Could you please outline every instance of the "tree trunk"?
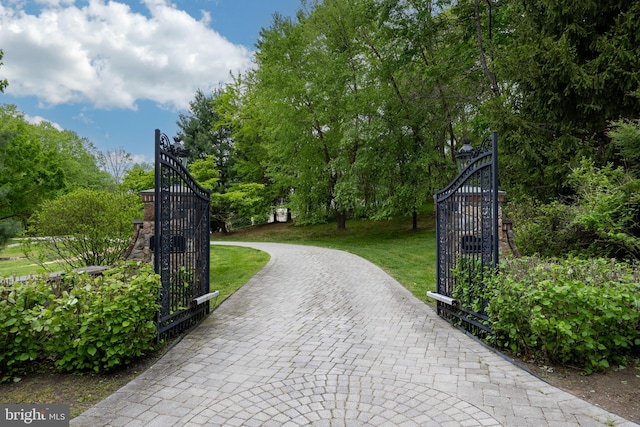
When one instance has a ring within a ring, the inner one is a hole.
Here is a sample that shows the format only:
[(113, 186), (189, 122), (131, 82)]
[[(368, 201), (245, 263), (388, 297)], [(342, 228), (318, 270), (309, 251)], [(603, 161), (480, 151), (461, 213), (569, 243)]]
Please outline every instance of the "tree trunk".
[(337, 229), (340, 230), (346, 230), (346, 212), (343, 210), (337, 210), (336, 209), (335, 214)]
[(497, 96), (499, 96), (500, 92), (495, 73), (490, 69), (487, 63), (483, 45), (482, 30), (480, 13), (479, 0), (475, 0), (474, 5), (475, 16), (477, 36), (477, 40), (480, 62), (481, 67), (490, 84), (492, 92)]
[(412, 228), (414, 231), (418, 229), (418, 213), (416, 208), (414, 207), (413, 211), (412, 220)]

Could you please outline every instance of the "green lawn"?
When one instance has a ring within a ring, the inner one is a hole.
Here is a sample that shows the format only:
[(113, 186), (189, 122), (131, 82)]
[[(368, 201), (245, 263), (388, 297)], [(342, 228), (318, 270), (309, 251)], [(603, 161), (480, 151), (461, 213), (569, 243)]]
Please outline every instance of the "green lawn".
[(219, 290), (220, 294), (216, 300), (212, 300), (211, 308), (218, 305), (245, 283), (267, 263), (270, 259), (269, 255), (264, 252), (249, 248), (229, 246), (213, 245), (211, 248), (210, 260), (211, 258), (210, 271), (210, 287), (211, 291)]
[(256, 241), (290, 243), (319, 246), (342, 250), (361, 256), (382, 268), (420, 299), (427, 302), (426, 291), (435, 291), (436, 275), (436, 244), (433, 213), (428, 213), (420, 218), (418, 230), (412, 230), (410, 217), (381, 221), (352, 220), (347, 222), (347, 230), (337, 231), (335, 224), (328, 224), (308, 226), (295, 226), (291, 224), (270, 224), (239, 229), (227, 235), (216, 234), (212, 239), (219, 241)]
[(52, 259), (46, 260), (44, 265), (38, 265), (36, 260), (25, 257), (25, 253), (20, 240), (12, 239), (9, 243), (9, 245), (0, 251), (0, 277), (6, 277), (30, 275), (36, 274), (56, 272), (65, 270), (65, 264)]

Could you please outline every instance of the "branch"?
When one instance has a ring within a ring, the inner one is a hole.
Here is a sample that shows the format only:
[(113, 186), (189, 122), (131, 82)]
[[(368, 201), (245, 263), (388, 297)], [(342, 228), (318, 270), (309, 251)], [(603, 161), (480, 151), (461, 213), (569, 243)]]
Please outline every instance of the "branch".
[(484, 52), (481, 21), (480, 17), (479, 0), (475, 0), (474, 3), (475, 18), (476, 24), (477, 36), (479, 55), (482, 70), (487, 78), (489, 80), (492, 92), (497, 96), (499, 96), (500, 92), (495, 74), (490, 70), (487, 64), (486, 57)]

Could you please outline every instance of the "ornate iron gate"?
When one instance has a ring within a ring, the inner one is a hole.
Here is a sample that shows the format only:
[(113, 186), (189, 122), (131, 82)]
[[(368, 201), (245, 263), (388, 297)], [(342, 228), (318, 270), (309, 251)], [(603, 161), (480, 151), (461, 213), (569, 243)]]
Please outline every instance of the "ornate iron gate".
[(218, 294), (210, 292), (209, 285), (210, 239), (209, 234), (210, 192), (197, 184), (179, 159), (187, 153), (177, 144), (172, 144), (166, 135), (156, 129), (155, 134), (155, 206), (154, 265), (156, 273), (161, 277), (160, 311), (158, 315), (158, 339), (176, 334), (189, 328), (204, 318), (209, 312), (209, 300)]
[(437, 270), (437, 293), (428, 292), (428, 296), (437, 300), (438, 315), (476, 335), (481, 336), (491, 332), (486, 311), (487, 300), (484, 296), (483, 276), (488, 269), (495, 269), (498, 263), (499, 247), (499, 222), (497, 133), (493, 132), (491, 140), (486, 140), (481, 148), (466, 152), (471, 159), (462, 169), (459, 175), (445, 189), (437, 191), (434, 197), (436, 206)]

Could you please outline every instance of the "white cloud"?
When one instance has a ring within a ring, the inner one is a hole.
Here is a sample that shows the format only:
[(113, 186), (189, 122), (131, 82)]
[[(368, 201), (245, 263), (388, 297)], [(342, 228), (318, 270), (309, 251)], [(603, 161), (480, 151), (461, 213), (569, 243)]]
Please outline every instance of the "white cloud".
[(24, 114), (23, 113), (24, 120), (29, 123), (36, 125), (40, 125), (44, 122), (50, 123), (49, 124), (59, 131), (63, 131), (63, 128), (58, 124), (54, 122), (52, 122), (40, 116), (36, 116), (32, 117), (28, 115)]
[(96, 109), (125, 108), (135, 110), (137, 100), (149, 100), (170, 108), (186, 109), (198, 87), (206, 92), (228, 80), (231, 72), (237, 73), (251, 67), (251, 52), (243, 46), (234, 45), (209, 27), (210, 17), (204, 13), (199, 21), (183, 11), (176, 9), (168, 0), (142, 0), (150, 16), (134, 12), (127, 4), (116, 1), (94, 0), (76, 2), (69, 0), (40, 0), (41, 8), (38, 12), (28, 12), (15, 1), (14, 6), (0, 6), (0, 47), (4, 52), (4, 64), (0, 71), (9, 82), (6, 93), (16, 96), (37, 96), (41, 103), (51, 106), (66, 103), (91, 103)]

